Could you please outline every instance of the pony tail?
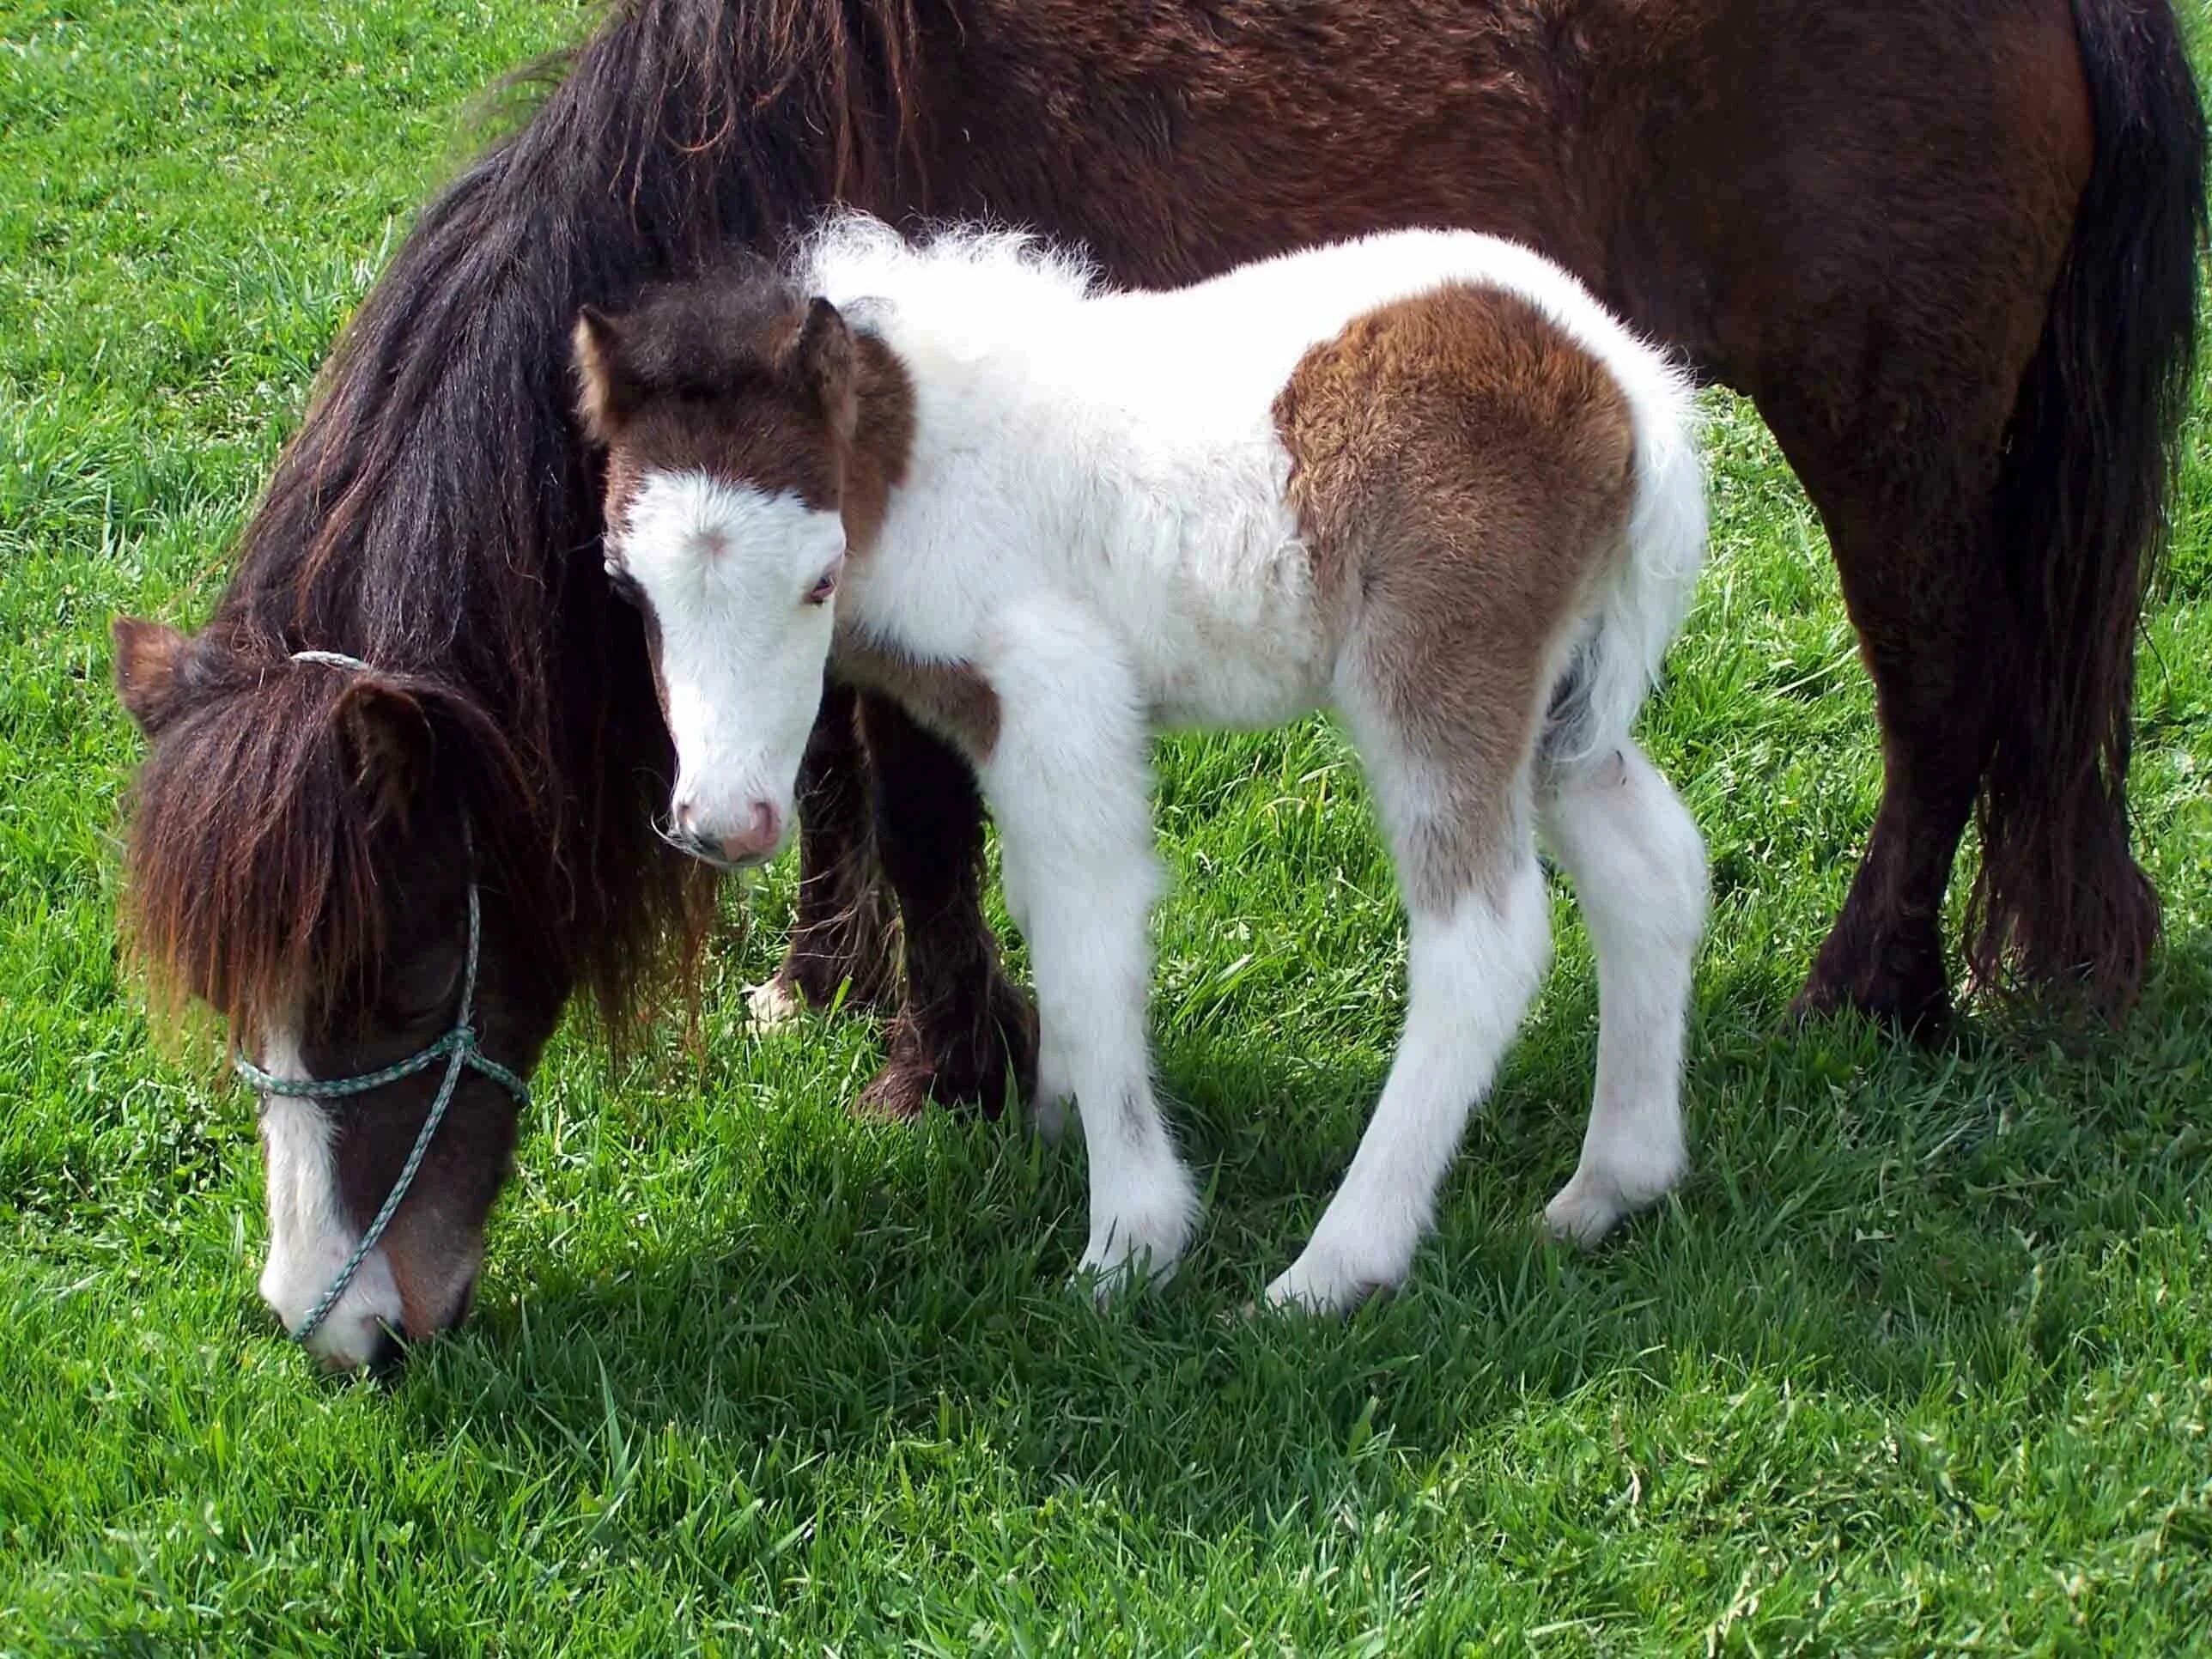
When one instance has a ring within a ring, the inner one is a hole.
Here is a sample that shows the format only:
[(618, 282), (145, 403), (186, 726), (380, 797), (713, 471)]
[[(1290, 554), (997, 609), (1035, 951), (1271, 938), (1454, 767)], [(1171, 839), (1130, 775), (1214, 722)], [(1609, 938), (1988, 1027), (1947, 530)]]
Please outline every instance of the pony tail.
[(2205, 119), (2177, 21), (2166, 0), (2075, 0), (2075, 19), (2096, 129), (2096, 149), (2039, 343), (2022, 382), (1998, 483), (1996, 537), (2014, 580), (2014, 643), (1999, 659), (1998, 727), (1978, 809), (1984, 856), (1967, 903), (1966, 957), (1974, 979), (2003, 992), (2050, 987), (2115, 1018), (2138, 994), (2160, 926), (2159, 897), (2130, 851), (2125, 787), (2131, 751), (2136, 636), (2166, 539), (2165, 517), (2196, 359), (2199, 286), (2207, 225)]

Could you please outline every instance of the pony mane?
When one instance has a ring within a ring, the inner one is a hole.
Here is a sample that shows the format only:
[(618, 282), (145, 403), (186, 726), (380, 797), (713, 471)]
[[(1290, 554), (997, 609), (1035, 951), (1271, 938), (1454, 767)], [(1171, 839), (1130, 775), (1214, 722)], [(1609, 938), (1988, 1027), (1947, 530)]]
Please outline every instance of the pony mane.
[[(467, 792), (480, 873), (543, 933), (533, 945), (586, 988), (617, 1034), (671, 973), (690, 983), (714, 909), (712, 874), (658, 841), (650, 821), (671, 768), (638, 622), (604, 589), (599, 481), (575, 428), (566, 337), (581, 305), (613, 302), (738, 245), (770, 247), (833, 199), (888, 200), (915, 168), (912, 132), (920, 46), (914, 0), (625, 0), (578, 49), (523, 127), (494, 143), (426, 208), (341, 338), (244, 537), (234, 575), (191, 655), (202, 676), (192, 705), (161, 733), (137, 788), (125, 894), (125, 931), (157, 983), (182, 984), (231, 1015), (296, 986), (311, 957), (350, 971), (376, 948), (379, 909), (339, 744), (346, 676), (285, 672), (294, 649), (344, 651), (374, 665), (380, 681), (422, 704), (444, 744), (467, 743), (486, 763)], [(256, 875), (227, 866), (216, 841), (250, 830)]]
[(1039, 314), (1050, 315), (1102, 291), (1101, 274), (1086, 255), (1029, 232), (981, 222), (926, 225), (911, 239), (878, 216), (846, 209), (829, 213), (793, 246), (782, 264), (789, 282), (801, 292), (824, 295), (863, 330), (872, 330), (906, 305), (928, 318), (933, 345), (957, 355), (984, 352), (1004, 346), (1012, 321)]
[(992, 298), (1052, 292), (1079, 299), (1099, 292), (1102, 280), (1097, 265), (1084, 253), (1029, 231), (983, 221), (925, 222), (911, 235), (866, 210), (842, 207), (824, 214), (794, 245), (786, 262), (796, 281), (834, 283), (857, 294), (874, 287), (891, 290), (919, 282), (940, 281), (965, 293), (981, 289)]
[[(317, 985), (365, 1012), (380, 985), (386, 916), (376, 894), (375, 844), (387, 804), (374, 787), (377, 734), (397, 719), (419, 723), (427, 743), (418, 757), (443, 794), (459, 802), (505, 865), (516, 853), (505, 841), (529, 822), (531, 787), (519, 756), (490, 716), (467, 697), (427, 677), (344, 671), (265, 658), (249, 637), (186, 647), (185, 706), (165, 721), (138, 782), (129, 841), (125, 915), (127, 947), (147, 968), (156, 1012), (174, 1015), (187, 996), (198, 996), (228, 1023), (234, 1045), (256, 1038)], [(526, 910), (515, 918), (527, 949), (557, 945)], [(448, 753), (466, 757), (458, 767), (441, 763)]]

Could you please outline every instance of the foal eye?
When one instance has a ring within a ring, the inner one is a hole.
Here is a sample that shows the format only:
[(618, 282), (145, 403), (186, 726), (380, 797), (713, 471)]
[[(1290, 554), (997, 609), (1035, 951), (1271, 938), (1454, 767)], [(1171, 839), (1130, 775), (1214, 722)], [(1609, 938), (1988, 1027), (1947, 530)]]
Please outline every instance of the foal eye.
[(605, 577), (616, 597), (635, 606), (640, 603), (640, 590), (635, 580), (624, 567), (610, 558), (603, 567)]
[(827, 602), (833, 594), (845, 560), (845, 554), (842, 551), (821, 574), (805, 597), (805, 605), (818, 606)]

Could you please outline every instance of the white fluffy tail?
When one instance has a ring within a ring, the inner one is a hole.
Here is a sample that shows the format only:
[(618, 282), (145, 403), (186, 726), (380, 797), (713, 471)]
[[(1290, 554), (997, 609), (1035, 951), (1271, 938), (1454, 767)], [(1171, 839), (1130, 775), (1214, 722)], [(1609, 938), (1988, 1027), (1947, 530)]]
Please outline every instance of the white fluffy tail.
[(1621, 554), (1591, 610), (1583, 635), (1553, 694), (1545, 741), (1547, 756), (1562, 761), (1601, 753), (1623, 742), (1659, 672), (1663, 657), (1686, 616), (1704, 558), (1707, 536), (1705, 482), (1698, 445), (1699, 416), (1689, 380), (1650, 345), (1616, 342), (1604, 354), (1630, 403), (1635, 441), (1634, 501)]

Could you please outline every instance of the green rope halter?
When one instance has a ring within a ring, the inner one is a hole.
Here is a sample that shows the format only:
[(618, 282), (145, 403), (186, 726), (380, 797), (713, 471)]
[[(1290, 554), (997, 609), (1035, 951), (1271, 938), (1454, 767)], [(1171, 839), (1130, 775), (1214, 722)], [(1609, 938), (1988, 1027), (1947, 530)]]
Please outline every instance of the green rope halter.
[[(530, 1097), (525, 1079), (483, 1054), (471, 1019), (478, 971), (481, 928), (479, 890), (473, 873), (473, 845), (464, 825), (472, 866), (467, 890), (468, 933), (465, 972), (455, 1024), (444, 1036), (410, 1057), (376, 1071), (337, 1079), (286, 1079), (265, 1072), (240, 1054), (233, 1062), (239, 1074), (264, 1096), (320, 1100), (359, 1096), (422, 1071), (445, 1059), (447, 1066), (428, 1113), (388, 1196), (332, 1281), (290, 1336), (302, 1345), (313, 1336), (345, 1292), (370, 1251), (374, 1249), (411, 1187), (433, 1138), (450, 1103), (464, 1068), (472, 1068), (505, 1087), (526, 1110)], [(295, 660), (365, 672), (368, 665), (357, 659), (333, 652), (304, 651), (293, 653)]]

